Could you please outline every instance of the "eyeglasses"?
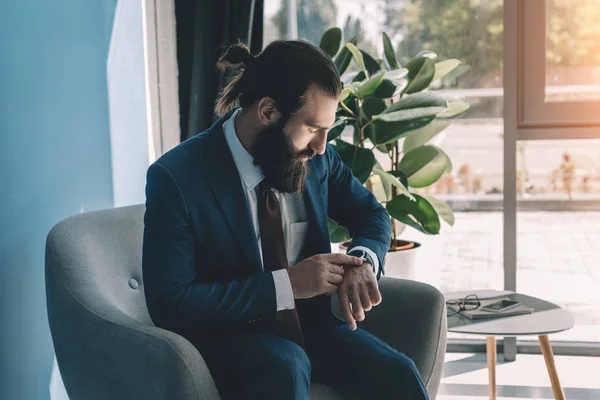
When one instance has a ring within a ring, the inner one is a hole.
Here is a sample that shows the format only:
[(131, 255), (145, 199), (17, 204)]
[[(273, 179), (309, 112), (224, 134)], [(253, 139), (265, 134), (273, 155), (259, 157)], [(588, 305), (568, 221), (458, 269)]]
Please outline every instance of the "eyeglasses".
[(481, 306), (480, 300), (478, 298), (476, 294), (471, 294), (462, 299), (452, 299), (446, 301), (446, 305), (449, 306), (447, 317), (452, 316), (458, 314), (463, 311), (469, 311), (474, 310)]

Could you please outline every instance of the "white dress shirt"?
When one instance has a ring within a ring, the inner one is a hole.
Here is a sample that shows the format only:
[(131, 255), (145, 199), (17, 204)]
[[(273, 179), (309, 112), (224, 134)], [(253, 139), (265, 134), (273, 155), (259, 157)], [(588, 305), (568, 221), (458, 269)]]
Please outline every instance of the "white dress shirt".
[[(262, 252), (260, 232), (258, 217), (258, 184), (263, 180), (264, 176), (260, 167), (255, 165), (252, 155), (244, 148), (235, 131), (235, 117), (241, 109), (236, 111), (223, 125), (224, 134), (240, 176), (247, 202), (253, 222), (255, 235), (262, 260)], [(297, 192), (293, 193), (281, 193), (274, 190), (275, 195), (280, 204), (285, 246), (289, 266), (293, 267), (298, 261), (298, 257), (306, 239), (306, 234), (308, 227), (308, 218), (306, 208), (301, 194)], [(287, 269), (281, 269), (272, 272), (275, 286), (277, 305), (277, 311), (285, 309), (291, 309), (295, 308), (293, 293)], [(378, 258), (372, 250), (358, 245), (352, 249), (361, 249), (367, 252), (374, 261), (375, 274), (378, 270)]]

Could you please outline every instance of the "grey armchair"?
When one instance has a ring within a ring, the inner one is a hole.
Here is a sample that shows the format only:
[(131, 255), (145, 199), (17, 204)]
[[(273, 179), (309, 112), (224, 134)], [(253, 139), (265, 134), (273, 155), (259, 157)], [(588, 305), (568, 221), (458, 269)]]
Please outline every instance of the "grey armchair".
[[(177, 334), (154, 326), (146, 308), (143, 288), (141, 261), (144, 205), (138, 205), (81, 214), (61, 221), (49, 232), (46, 244), (46, 289), (48, 318), (57, 359), (65, 387), (71, 399), (128, 399), (168, 399), (172, 400), (197, 399), (220, 399), (217, 390), (202, 356), (191, 343)], [(414, 360), (433, 399), (437, 393), (445, 351), (446, 327), (444, 300), (438, 290), (426, 284), (382, 277), (380, 284), (383, 302), (368, 313), (362, 326)], [(339, 392), (322, 384), (314, 383), (311, 388), (311, 399), (343, 399)]]

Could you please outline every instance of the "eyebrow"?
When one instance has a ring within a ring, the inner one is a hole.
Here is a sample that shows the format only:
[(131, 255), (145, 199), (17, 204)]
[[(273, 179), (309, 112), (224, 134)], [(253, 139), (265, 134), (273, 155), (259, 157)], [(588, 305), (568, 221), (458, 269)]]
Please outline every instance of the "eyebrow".
[(323, 130), (328, 130), (332, 127), (329, 127), (321, 126), (315, 123), (308, 121), (310, 122), (306, 122), (305, 124), (310, 127)]

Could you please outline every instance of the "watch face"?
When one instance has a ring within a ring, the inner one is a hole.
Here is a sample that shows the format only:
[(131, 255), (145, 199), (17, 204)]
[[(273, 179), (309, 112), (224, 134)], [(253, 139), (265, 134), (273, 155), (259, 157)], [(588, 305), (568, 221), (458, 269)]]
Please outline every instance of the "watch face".
[(350, 255), (357, 257), (365, 257), (366, 253), (365, 251), (361, 250), (354, 250), (350, 252)]

